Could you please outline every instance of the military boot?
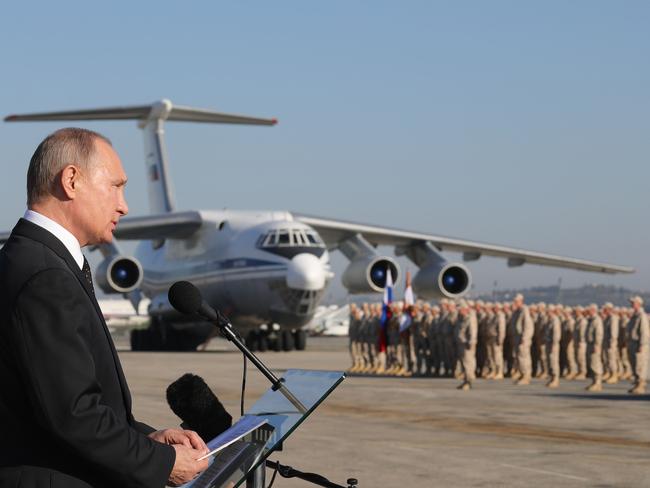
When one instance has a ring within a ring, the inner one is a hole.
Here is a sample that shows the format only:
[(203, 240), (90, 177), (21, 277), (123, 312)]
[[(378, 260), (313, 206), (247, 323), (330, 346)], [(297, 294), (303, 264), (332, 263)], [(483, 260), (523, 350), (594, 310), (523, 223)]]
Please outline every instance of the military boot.
[(602, 381), (599, 379), (594, 379), (594, 380), (591, 385), (587, 386), (585, 389), (588, 391), (594, 392), (598, 392), (602, 391)]
[(553, 376), (551, 380), (546, 384), (546, 387), (551, 388), (555, 388), (559, 387), (560, 381), (558, 376)]
[(637, 382), (634, 387), (628, 391), (628, 393), (633, 394), (644, 394), (646, 391), (646, 386), (645, 382)]

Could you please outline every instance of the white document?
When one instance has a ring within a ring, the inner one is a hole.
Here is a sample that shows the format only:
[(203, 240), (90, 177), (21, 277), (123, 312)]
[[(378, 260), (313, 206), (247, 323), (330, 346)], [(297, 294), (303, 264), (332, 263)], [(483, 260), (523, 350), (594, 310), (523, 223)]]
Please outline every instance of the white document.
[(243, 416), (234, 425), (207, 443), (208, 448), (211, 452), (198, 459), (203, 460), (217, 453), (234, 442), (248, 434), (263, 425), (267, 423), (267, 419), (253, 416)]

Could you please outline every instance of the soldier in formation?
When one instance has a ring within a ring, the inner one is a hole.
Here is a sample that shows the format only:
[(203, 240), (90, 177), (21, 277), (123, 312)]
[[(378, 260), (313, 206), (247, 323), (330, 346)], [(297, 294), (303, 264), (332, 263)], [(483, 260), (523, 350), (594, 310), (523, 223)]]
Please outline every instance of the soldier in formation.
[(631, 297), (631, 308), (616, 307), (610, 302), (600, 307), (594, 303), (586, 307), (539, 303), (526, 306), (523, 295), (517, 295), (512, 302), (499, 303), (465, 300), (456, 301), (444, 299), (433, 305), (419, 301), (407, 308), (400, 302), (394, 302), (385, 314), (380, 303), (350, 306), (349, 350), (352, 365), (349, 372), (401, 376), (455, 377), (461, 380), (460, 389), (469, 390), (474, 386), (475, 378), (502, 380), (509, 377), (518, 385), (529, 385), (533, 377), (546, 380), (546, 387), (557, 388), (562, 380), (591, 380), (586, 390), (600, 392), (605, 384), (614, 384), (622, 380), (631, 380), (633, 384), (629, 392), (635, 394), (645, 393), (650, 339), (650, 328), (641, 296)]

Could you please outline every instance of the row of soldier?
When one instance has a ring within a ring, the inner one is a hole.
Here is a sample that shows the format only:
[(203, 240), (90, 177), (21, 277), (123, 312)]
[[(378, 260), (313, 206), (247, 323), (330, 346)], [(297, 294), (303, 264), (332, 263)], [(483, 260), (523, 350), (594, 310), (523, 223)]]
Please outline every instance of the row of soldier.
[(441, 300), (437, 306), (419, 302), (405, 310), (401, 302), (392, 303), (385, 328), (381, 326), (383, 310), (381, 303), (350, 306), (350, 351), (353, 363), (350, 372), (410, 376), (443, 376), (463, 379), (459, 389), (470, 390), (475, 377), (498, 380), (509, 376), (519, 385), (528, 385), (533, 377), (545, 379), (549, 388), (558, 387), (561, 378), (578, 381), (590, 378), (589, 391), (601, 391), (603, 382), (611, 384), (630, 379), (633, 385), (629, 393), (645, 393), (650, 329), (640, 296), (630, 298), (631, 308), (614, 307), (610, 302), (600, 307), (595, 304), (572, 307), (541, 303), (525, 306), (523, 296), (518, 294), (512, 302), (500, 303)]

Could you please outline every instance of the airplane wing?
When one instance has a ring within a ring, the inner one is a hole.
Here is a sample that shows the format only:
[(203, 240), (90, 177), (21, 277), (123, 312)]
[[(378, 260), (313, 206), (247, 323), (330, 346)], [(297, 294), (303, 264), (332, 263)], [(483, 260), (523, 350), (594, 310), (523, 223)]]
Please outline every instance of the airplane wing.
[(429, 241), (440, 251), (462, 252), (464, 261), (474, 261), (485, 255), (507, 259), (508, 266), (513, 267), (520, 266), (527, 263), (532, 264), (612, 274), (621, 273), (634, 273), (635, 269), (631, 267), (614, 265), (589, 261), (575, 258), (559, 256), (521, 249), (466, 240), (370, 225), (293, 213), (294, 218), (314, 228), (326, 243), (329, 249), (336, 249), (341, 241), (360, 233), (366, 241), (375, 246), (380, 245), (407, 246)]
[[(120, 220), (114, 234), (117, 239), (130, 240), (155, 240), (171, 238), (183, 238), (188, 237), (198, 230), (203, 225), (203, 220), (199, 212), (195, 211), (187, 211), (137, 217), (126, 217)], [(8, 239), (12, 232), (0, 232), (0, 244), (4, 244)]]
[(203, 220), (199, 212), (195, 211), (187, 211), (137, 217), (126, 217), (120, 220), (114, 234), (117, 239), (130, 240), (154, 240), (170, 238), (183, 238), (188, 237), (197, 231), (203, 225)]

